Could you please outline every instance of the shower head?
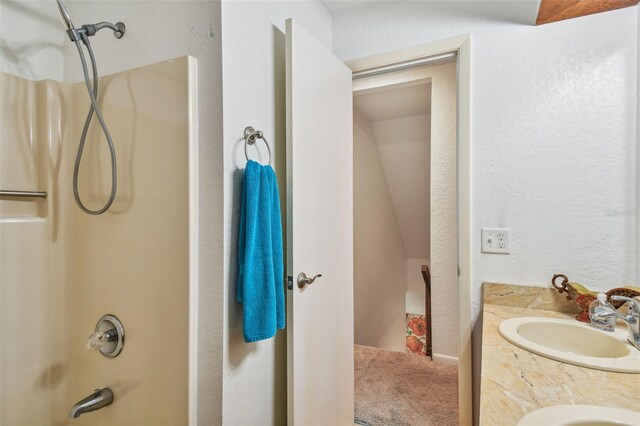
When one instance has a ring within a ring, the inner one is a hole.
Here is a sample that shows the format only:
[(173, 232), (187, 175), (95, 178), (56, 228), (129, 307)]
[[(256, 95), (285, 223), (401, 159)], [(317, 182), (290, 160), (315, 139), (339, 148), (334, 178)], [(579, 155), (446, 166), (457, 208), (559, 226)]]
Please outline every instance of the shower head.
[(73, 42), (80, 41), (86, 44), (89, 44), (88, 37), (93, 36), (99, 31), (105, 28), (108, 28), (112, 30), (116, 38), (122, 38), (126, 29), (124, 24), (120, 22), (113, 24), (109, 22), (101, 22), (94, 24), (83, 25), (79, 28), (75, 27), (65, 6), (62, 0), (56, 0), (56, 2), (60, 17), (68, 35)]
[(71, 30), (75, 28), (73, 23), (66, 8), (63, 3), (62, 0), (56, 0), (57, 5), (60, 16), (61, 19), (66, 30), (67, 31)]
[[(103, 29), (107, 28), (113, 31), (114, 36), (119, 39), (124, 36), (126, 29), (122, 22), (113, 23), (107, 22), (100, 22), (93, 24), (85, 24), (78, 28), (75, 27), (62, 0), (56, 0), (58, 10), (67, 34), (78, 50), (83, 71), (85, 83), (91, 103), (91, 107), (87, 116), (80, 139), (73, 172), (73, 191), (75, 200), (80, 209), (89, 215), (99, 215), (105, 213), (111, 206), (116, 196), (118, 179), (117, 174), (116, 155), (113, 141), (98, 104), (98, 97), (99, 77), (96, 60), (89, 39)], [(109, 148), (111, 160), (111, 191), (107, 201), (101, 209), (93, 210), (85, 206), (79, 194), (78, 183), (79, 169), (83, 154), (89, 127), (95, 113), (98, 119)], [(88, 51), (91, 62), (93, 80), (91, 80), (85, 56), (84, 49)], [(81, 45), (84, 44), (85, 49)]]

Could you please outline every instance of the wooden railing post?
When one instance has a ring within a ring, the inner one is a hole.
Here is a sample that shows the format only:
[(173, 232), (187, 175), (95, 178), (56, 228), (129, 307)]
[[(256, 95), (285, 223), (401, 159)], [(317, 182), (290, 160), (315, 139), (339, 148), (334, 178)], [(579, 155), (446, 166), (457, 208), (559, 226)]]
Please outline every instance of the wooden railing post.
[(433, 359), (432, 342), (432, 330), (431, 307), (431, 278), (429, 269), (427, 265), (421, 265), (422, 274), (425, 284), (425, 314), (426, 328), (425, 335), (426, 341), (426, 355)]

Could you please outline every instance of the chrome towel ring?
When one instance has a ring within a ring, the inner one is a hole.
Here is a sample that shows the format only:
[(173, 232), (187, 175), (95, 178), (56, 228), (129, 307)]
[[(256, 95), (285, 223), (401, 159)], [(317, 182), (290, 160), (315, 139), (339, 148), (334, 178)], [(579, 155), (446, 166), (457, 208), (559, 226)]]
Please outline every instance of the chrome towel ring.
[(245, 156), (248, 162), (249, 160), (247, 149), (247, 145), (254, 145), (258, 139), (262, 139), (266, 145), (269, 155), (269, 165), (271, 165), (271, 152), (270, 147), (268, 141), (264, 137), (263, 132), (252, 127), (253, 126), (249, 126), (245, 128), (244, 133), (245, 144), (244, 146)]

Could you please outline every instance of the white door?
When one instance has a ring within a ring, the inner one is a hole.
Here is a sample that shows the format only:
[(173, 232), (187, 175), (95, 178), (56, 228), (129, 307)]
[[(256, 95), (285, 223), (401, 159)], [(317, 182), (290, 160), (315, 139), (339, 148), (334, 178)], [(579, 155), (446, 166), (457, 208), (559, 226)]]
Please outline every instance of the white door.
[[(320, 425), (324, 426), (353, 425), (354, 405), (353, 306), (353, 289), (352, 84), (351, 70), (295, 22), (287, 20), (287, 275), (292, 277), (293, 287), (287, 291), (288, 327), (288, 424), (297, 426)], [(311, 284), (299, 289), (296, 281), (299, 274), (304, 272), (308, 277), (323, 274)]]

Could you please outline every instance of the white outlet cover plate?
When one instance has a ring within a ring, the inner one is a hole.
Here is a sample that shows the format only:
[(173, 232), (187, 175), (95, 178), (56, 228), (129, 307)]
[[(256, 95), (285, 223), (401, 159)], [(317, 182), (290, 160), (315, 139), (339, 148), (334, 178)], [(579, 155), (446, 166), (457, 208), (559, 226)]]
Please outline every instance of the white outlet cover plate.
[(501, 254), (510, 254), (510, 229), (506, 228), (481, 228), (481, 237), (482, 241), (481, 248), (482, 253)]

